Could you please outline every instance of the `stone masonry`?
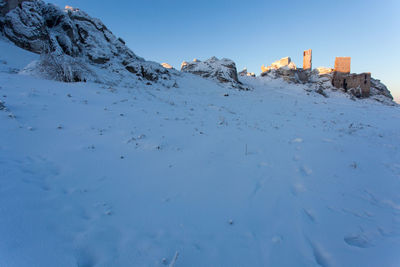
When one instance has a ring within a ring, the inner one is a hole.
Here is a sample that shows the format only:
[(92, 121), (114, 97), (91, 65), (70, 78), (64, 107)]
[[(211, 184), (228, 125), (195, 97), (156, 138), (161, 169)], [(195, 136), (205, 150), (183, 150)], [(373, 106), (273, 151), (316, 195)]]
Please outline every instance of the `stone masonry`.
[(346, 92), (351, 91), (355, 96), (360, 97), (367, 97), (370, 95), (371, 79), (371, 74), (369, 73), (353, 74), (348, 74), (339, 72), (335, 72), (332, 79), (332, 85), (336, 87), (337, 88), (343, 88)]
[(312, 50), (310, 49), (303, 52), (303, 70), (311, 70), (312, 68)]
[(335, 61), (335, 65), (334, 69), (336, 72), (345, 73), (350, 73), (351, 59), (351, 57), (336, 57)]

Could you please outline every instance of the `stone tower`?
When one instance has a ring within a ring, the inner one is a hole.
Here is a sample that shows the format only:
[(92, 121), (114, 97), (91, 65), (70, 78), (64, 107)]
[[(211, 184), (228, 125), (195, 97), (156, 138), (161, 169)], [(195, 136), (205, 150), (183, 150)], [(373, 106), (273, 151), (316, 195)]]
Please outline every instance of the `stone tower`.
[(344, 73), (350, 73), (351, 59), (351, 57), (336, 57), (335, 62), (335, 66), (334, 70), (335, 72)]
[(312, 51), (310, 48), (309, 50), (305, 50), (303, 53), (303, 69), (306, 70), (311, 70), (312, 68)]

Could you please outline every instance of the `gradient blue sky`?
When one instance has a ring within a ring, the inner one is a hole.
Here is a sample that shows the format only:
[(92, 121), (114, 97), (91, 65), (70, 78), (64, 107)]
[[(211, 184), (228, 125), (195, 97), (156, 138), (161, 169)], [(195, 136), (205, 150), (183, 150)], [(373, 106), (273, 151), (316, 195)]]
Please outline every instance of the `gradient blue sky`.
[(380, 79), (388, 86), (397, 100), (400, 101), (400, 0), (302, 0), (257, 1), (213, 0), (192, 1), (188, 0), (121, 0), (117, 1), (73, 0), (47, 0), (59, 6), (71, 5), (86, 11), (89, 15), (100, 18), (114, 34), (124, 39), (129, 47), (138, 55), (150, 60), (169, 63), (179, 69), (181, 62), (197, 58), (203, 60), (212, 56), (231, 58), (235, 61), (239, 71), (246, 66), (249, 71), (259, 73), (262, 64), (267, 65), (280, 58), (290, 56), (298, 66), (302, 66), (302, 52), (306, 49), (313, 48), (313, 67), (324, 66), (333, 68), (335, 56), (352, 56), (352, 72), (371, 72), (373, 77)]

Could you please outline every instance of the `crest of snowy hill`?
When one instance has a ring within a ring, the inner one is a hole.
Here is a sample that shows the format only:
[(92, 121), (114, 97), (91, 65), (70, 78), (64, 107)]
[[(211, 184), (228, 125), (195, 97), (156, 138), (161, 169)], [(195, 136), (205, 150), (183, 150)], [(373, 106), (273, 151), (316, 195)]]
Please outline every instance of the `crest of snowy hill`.
[(175, 84), (172, 76), (178, 72), (164, 68), (158, 63), (146, 61), (132, 52), (121, 38), (117, 38), (99, 19), (93, 18), (81, 10), (67, 6), (65, 10), (40, 0), (36, 1), (24, 1), (18, 6), (0, 18), (0, 29), (6, 37), (18, 46), (25, 49), (42, 55), (40, 59), (29, 65), (23, 72), (43, 76), (47, 78), (69, 82), (74, 81), (93, 81), (112, 85), (116, 84), (130, 86), (137, 81), (152, 82), (160, 82), (168, 86)]
[(248, 87), (238, 80), (238, 76), (235, 62), (229, 59), (223, 58), (224, 59), (219, 59), (215, 57), (211, 57), (205, 61), (201, 61), (196, 59), (192, 62), (188, 62), (184, 61), (181, 66), (181, 71), (195, 74), (200, 76), (206, 78), (216, 81), (231, 87), (244, 90), (248, 90)]

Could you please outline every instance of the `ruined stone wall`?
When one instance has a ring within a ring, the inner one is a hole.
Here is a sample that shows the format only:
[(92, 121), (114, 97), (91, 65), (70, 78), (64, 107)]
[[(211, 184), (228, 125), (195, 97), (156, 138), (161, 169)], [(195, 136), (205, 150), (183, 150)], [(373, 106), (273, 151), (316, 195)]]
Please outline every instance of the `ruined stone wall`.
[(335, 68), (334, 68), (336, 72), (346, 73), (350, 73), (351, 61), (351, 57), (336, 57), (335, 62)]
[(371, 78), (371, 74), (369, 73), (353, 74), (344, 74), (339, 72), (335, 72), (332, 79), (332, 85), (336, 87), (337, 88), (341, 88), (345, 90), (346, 92), (352, 89), (362, 90), (359, 92), (353, 90), (357, 96), (366, 97), (370, 96)]
[(303, 52), (303, 69), (306, 70), (311, 70), (312, 68), (312, 50), (310, 49)]

